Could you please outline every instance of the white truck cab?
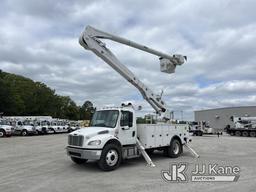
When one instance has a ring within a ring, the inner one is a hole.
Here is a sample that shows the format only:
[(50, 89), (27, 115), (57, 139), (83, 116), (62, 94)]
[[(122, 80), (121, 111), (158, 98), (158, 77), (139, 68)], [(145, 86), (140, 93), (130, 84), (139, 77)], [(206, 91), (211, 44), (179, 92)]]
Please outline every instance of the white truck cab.
[(0, 137), (11, 136), (13, 134), (14, 130), (14, 125), (13, 127), (12, 122), (8, 121), (9, 120), (0, 119)]
[(35, 127), (37, 134), (46, 134), (48, 133), (49, 125), (50, 127), (50, 122), (47, 120), (35, 120), (34, 125), (35, 123)]
[(68, 128), (69, 132), (70, 132), (80, 129), (79, 124), (77, 121), (71, 121), (67, 124)]
[(15, 129), (14, 133), (22, 136), (32, 135), (36, 134), (36, 130), (34, 124), (35, 123), (31, 120), (27, 120), (21, 121), (23, 120), (19, 120), (15, 121)]
[(163, 151), (168, 157), (177, 157), (183, 152), (183, 144), (189, 141), (188, 125), (156, 124), (136, 124), (135, 112), (131, 106), (126, 107), (114, 108), (107, 108), (96, 111), (93, 116), (90, 127), (78, 130), (73, 132), (68, 135), (68, 146), (66, 147), (67, 153), (76, 164), (84, 163), (88, 160), (97, 160), (100, 168), (105, 171), (114, 170), (119, 166), (122, 159), (128, 159), (138, 157), (141, 155), (141, 151), (138, 145), (138, 139), (144, 148), (149, 151), (158, 150)]
[(55, 120), (51, 121), (51, 123), (48, 129), (48, 133), (65, 133), (69, 132), (69, 129), (67, 123), (66, 125), (66, 121), (60, 120)]

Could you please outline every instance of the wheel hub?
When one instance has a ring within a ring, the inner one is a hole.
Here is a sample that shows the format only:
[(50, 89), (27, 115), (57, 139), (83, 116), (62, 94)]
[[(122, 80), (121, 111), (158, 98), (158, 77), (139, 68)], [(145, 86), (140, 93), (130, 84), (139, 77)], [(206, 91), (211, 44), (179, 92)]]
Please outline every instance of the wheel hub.
[(179, 145), (176, 141), (173, 146), (173, 152), (174, 154), (178, 154), (179, 152)]
[(109, 166), (113, 166), (117, 163), (118, 159), (118, 154), (116, 150), (112, 149), (110, 150), (109, 150), (106, 156), (106, 162)]

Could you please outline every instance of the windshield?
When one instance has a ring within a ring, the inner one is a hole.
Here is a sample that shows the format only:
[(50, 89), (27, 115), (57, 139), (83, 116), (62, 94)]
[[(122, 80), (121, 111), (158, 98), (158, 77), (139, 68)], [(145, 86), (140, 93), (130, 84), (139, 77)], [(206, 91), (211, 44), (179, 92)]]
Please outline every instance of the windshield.
[(57, 122), (51, 122), (52, 127), (53, 126), (57, 126)]
[(25, 120), (23, 123), (23, 125), (28, 125), (33, 126), (33, 122), (31, 121)]
[(102, 111), (96, 111), (93, 116), (90, 127), (91, 126), (94, 127), (107, 127), (114, 128), (116, 125), (118, 117), (119, 111), (117, 110), (104, 110)]
[(42, 126), (46, 126), (50, 124), (48, 121), (42, 121), (41, 124)]
[(71, 121), (70, 126), (78, 126), (78, 123), (74, 122), (72, 122)]
[(1, 120), (0, 123), (0, 125), (11, 125), (11, 122), (5, 120)]

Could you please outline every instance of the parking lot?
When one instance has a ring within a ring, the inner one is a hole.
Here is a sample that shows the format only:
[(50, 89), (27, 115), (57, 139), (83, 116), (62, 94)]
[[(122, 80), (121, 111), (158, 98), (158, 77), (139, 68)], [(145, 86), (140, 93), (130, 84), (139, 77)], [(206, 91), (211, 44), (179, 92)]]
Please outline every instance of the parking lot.
[[(67, 134), (56, 134), (58, 135), (0, 138), (0, 192), (29, 192), (36, 191), (67, 192), (74, 191), (78, 192), (109, 191), (190, 191), (255, 191), (256, 185), (256, 152), (255, 148), (256, 144), (256, 139), (252, 138), (223, 136), (219, 138), (216, 136), (193, 137), (193, 141), (190, 145), (202, 156), (197, 160), (184, 148), (184, 153), (179, 159), (171, 159), (164, 157), (159, 153), (152, 155), (152, 159), (157, 166), (154, 168), (147, 167), (143, 158), (128, 160), (121, 164), (120, 168), (112, 172), (103, 172), (99, 170), (95, 162), (89, 162), (84, 165), (77, 165), (73, 163), (65, 153), (65, 147), (67, 138)], [(241, 171), (239, 180), (236, 182), (221, 182), (201, 183), (203, 182), (171, 183), (165, 182), (161, 177), (161, 170), (168, 170), (170, 162), (186, 162), (190, 165), (198, 163), (217, 163), (220, 165), (236, 165), (240, 167)]]

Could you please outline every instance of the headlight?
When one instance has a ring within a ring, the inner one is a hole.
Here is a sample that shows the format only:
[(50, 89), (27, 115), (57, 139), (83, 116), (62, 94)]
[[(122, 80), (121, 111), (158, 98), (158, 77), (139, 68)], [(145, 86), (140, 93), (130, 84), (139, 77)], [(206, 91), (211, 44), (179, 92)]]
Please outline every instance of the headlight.
[(100, 145), (101, 144), (101, 140), (94, 140), (92, 141), (91, 141), (87, 144), (90, 145)]

